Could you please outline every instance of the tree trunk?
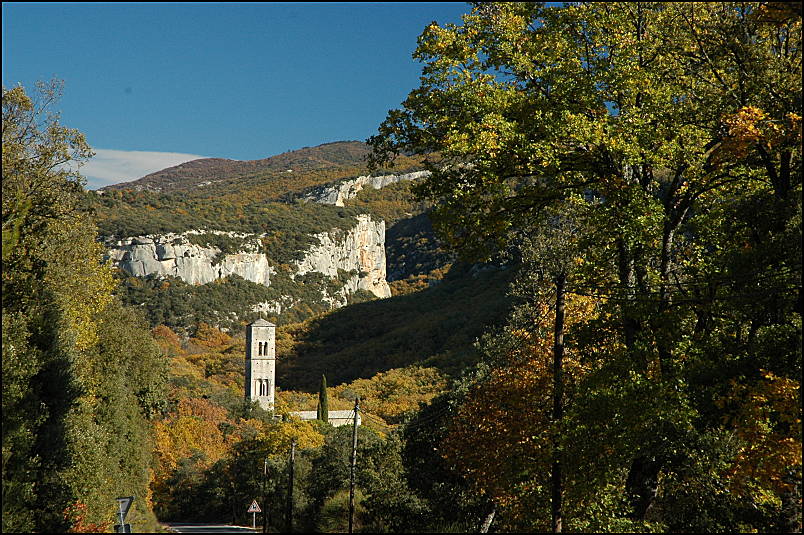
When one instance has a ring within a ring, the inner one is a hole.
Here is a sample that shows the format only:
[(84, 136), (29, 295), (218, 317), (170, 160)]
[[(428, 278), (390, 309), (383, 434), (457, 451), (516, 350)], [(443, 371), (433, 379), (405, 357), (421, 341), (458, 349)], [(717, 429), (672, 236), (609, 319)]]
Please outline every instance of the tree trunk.
[(632, 508), (630, 516), (631, 520), (644, 521), (657, 493), (658, 487), (658, 475), (661, 468), (661, 462), (655, 458), (650, 458), (642, 456), (634, 459), (630, 468), (626, 483), (626, 489)]
[(668, 327), (664, 316), (670, 307), (670, 299), (669, 284), (671, 261), (671, 257), (674, 235), (674, 229), (671, 222), (666, 222), (664, 228), (660, 264), (660, 290), (657, 323), (653, 329), (657, 337), (657, 347), (659, 355), (659, 372), (660, 376), (669, 370), (669, 366), (672, 356), (668, 341), (666, 337)]
[(552, 521), (552, 532), (557, 533), (562, 532), (562, 496), (563, 492), (562, 483), (562, 473), (560, 443), (561, 435), (561, 421), (563, 417), (563, 364), (564, 346), (565, 292), (566, 274), (562, 273), (556, 277), (555, 284), (556, 290), (554, 336), (553, 389), (553, 421), (555, 428), (553, 440), (553, 458), (551, 479), (552, 493), (551, 505)]
[(801, 491), (801, 471), (795, 472), (791, 469), (783, 478), (783, 482), (787, 484), (788, 488), (781, 494), (781, 513), (780, 530), (785, 533), (800, 533), (802, 528)]
[(627, 289), (625, 295), (625, 300), (621, 306), (621, 311), (624, 341), (629, 351), (635, 346), (636, 335), (640, 328), (638, 320), (633, 317), (631, 311), (629, 310), (632, 305), (631, 301), (635, 298), (634, 292), (635, 278), (633, 259), (630, 255), (624, 240), (621, 238), (617, 240), (618, 254), (618, 266), (620, 282), (621, 286)]
[(481, 526), (480, 533), (488, 533), (496, 512), (496, 505), (493, 505), (491, 510), (484, 520)]

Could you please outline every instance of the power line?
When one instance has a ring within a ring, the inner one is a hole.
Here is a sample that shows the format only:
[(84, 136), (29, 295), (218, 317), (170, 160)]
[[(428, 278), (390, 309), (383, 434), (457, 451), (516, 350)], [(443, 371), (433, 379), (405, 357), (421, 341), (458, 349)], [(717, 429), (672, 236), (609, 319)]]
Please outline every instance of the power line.
[(392, 431), (395, 427), (388, 424), (378, 417), (369, 414), (365, 412), (362, 412), (362, 418), (378, 426), (385, 428)]
[[(695, 297), (690, 297), (676, 298), (671, 300), (670, 305), (674, 305), (687, 303), (692, 304), (703, 304), (710, 301), (718, 301), (739, 300), (754, 297), (769, 296), (769, 290), (762, 290), (754, 292), (743, 292), (726, 295), (715, 295)], [(595, 298), (604, 299), (617, 302), (638, 303), (657, 303), (656, 298), (647, 298), (638, 295), (631, 297), (613, 294), (589, 293), (568, 290), (568, 293)], [(775, 293), (788, 292), (792, 292), (796, 290), (800, 290), (801, 286), (781, 288)]]
[[(753, 277), (753, 276), (766, 270), (757, 270), (747, 273), (733, 276), (713, 277), (702, 279), (683, 281), (672, 281), (674, 282), (644, 284), (639, 286), (625, 286), (618, 284), (612, 284), (604, 286), (596, 285), (581, 285), (575, 286), (579, 291), (610, 290), (637, 291), (643, 295), (650, 294), (661, 294), (663, 290), (668, 291), (674, 288), (679, 288), (710, 287), (714, 284), (736, 283), (751, 280), (758, 282), (762, 282), (768, 280), (785, 278), (789, 275), (800, 273), (800, 266), (796, 265), (788, 268), (780, 268), (774, 273), (769, 273), (761, 277)], [(657, 289), (659, 290), (651, 291), (646, 290)], [(577, 291), (573, 289), (573, 294)]]
[(416, 429), (423, 426), (434, 422), (440, 419), (450, 411), (450, 407), (446, 407), (436, 411), (424, 418), (418, 418), (411, 421), (403, 425), (407, 429)]

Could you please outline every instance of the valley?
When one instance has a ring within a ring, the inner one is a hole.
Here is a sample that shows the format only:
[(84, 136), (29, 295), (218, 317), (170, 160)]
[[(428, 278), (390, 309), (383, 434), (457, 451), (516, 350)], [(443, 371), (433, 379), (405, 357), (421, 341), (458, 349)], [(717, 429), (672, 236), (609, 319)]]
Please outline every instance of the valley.
[[(474, 3), (450, 22), (423, 21), (412, 55), (391, 59), (411, 17), (454, 6), (36, 6), (36, 24), (4, 18), (2, 236), (3, 532), (165, 532), (203, 529), (300, 533), (680, 533), (801, 532), (802, 406), (801, 3), (749, 2)], [(65, 81), (6, 84), (6, 48), (15, 60), (38, 55), (47, 66), (61, 61), (72, 77), (87, 58), (85, 85), (63, 93)], [(366, 141), (330, 141), (360, 136), (369, 117), (373, 134)], [(3, 11), (33, 14), (23, 3), (4, 3)], [(6, 35), (17, 31), (17, 48), (6, 47)], [(90, 133), (61, 123), (92, 125)]]

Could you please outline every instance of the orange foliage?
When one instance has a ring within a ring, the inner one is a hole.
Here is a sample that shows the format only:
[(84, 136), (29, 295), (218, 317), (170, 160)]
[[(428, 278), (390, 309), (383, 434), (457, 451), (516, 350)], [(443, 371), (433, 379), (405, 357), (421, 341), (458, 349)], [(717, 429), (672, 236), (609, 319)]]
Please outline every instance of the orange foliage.
[(772, 372), (762, 371), (763, 379), (752, 385), (740, 384), (732, 380), (732, 389), (727, 396), (717, 401), (718, 406), (729, 411), (723, 418), (724, 424), (733, 429), (741, 440), (742, 446), (736, 458), (730, 474), (733, 490), (744, 495), (757, 483), (763, 488), (772, 490), (777, 496), (789, 490), (790, 483), (785, 481), (784, 477), (790, 469), (802, 466), (800, 383), (792, 379), (777, 377)]
[(217, 424), (224, 422), (227, 418), (227, 411), (223, 408), (210, 402), (209, 400), (200, 398), (184, 398), (179, 401), (177, 411), (179, 416), (188, 416), (197, 417), (209, 422)]
[(87, 505), (81, 502), (76, 502), (65, 509), (63, 513), (66, 520), (70, 523), (71, 527), (69, 530), (70, 533), (107, 533), (112, 523), (111, 521), (100, 523), (90, 523), (86, 521), (87, 511)]
[(203, 322), (200, 322), (198, 326), (195, 337), (190, 340), (195, 344), (207, 348), (219, 350), (225, 349), (233, 343), (232, 337), (214, 327)]
[[(556, 430), (551, 418), (553, 386), (553, 336), (542, 337), (536, 332), (518, 330), (511, 333), (522, 342), (507, 355), (508, 366), (495, 369), (483, 380), (471, 388), (442, 446), (442, 455), (483, 493), (487, 494), (499, 505), (507, 509), (512, 518), (522, 517), (530, 512), (529, 498), (542, 491), (548, 480), (552, 453), (552, 434)], [(594, 314), (595, 304), (589, 297), (568, 296), (566, 307), (566, 325), (568, 329), (579, 321), (588, 319)], [(573, 383), (588, 371), (575, 358), (571, 347), (567, 347), (563, 363), (565, 393), (571, 392)], [(550, 306), (544, 303), (536, 328), (551, 334), (554, 314)]]
[(745, 158), (753, 147), (760, 145), (770, 151), (781, 144), (800, 142), (801, 138), (801, 117), (794, 113), (787, 113), (783, 120), (774, 120), (761, 109), (751, 106), (744, 106), (732, 114), (724, 116), (723, 121), (728, 133), (719, 150), (719, 159), (722, 161)]
[(182, 458), (190, 457), (198, 451), (203, 454), (202, 465), (209, 466), (227, 454), (229, 444), (234, 437), (226, 438), (218, 425), (226, 421), (226, 410), (206, 400), (195, 398), (186, 398), (179, 401), (177, 414), (173, 417), (155, 424), (156, 453), (159, 461), (159, 473), (156, 478), (157, 480), (171, 472)]
[(161, 324), (152, 329), (151, 333), (164, 352), (168, 354), (174, 354), (181, 351), (181, 342), (179, 338), (169, 327)]

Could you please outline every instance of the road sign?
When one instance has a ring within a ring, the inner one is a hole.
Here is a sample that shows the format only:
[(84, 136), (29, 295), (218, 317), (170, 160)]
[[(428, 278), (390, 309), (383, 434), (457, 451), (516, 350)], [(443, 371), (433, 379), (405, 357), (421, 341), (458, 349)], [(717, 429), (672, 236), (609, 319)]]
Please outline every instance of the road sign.
[(247, 511), (252, 513), (261, 512), (261, 510), (256, 500), (254, 500), (249, 507)]
[(118, 501), (119, 507), (119, 513), (121, 516), (121, 524), (123, 524), (123, 521), (127, 515), (135, 496), (130, 496), (128, 497), (119, 497), (115, 499)]

